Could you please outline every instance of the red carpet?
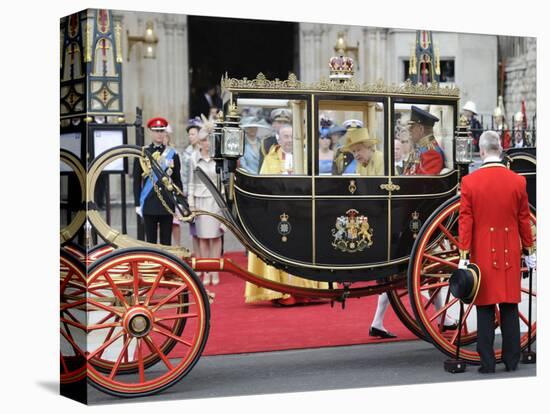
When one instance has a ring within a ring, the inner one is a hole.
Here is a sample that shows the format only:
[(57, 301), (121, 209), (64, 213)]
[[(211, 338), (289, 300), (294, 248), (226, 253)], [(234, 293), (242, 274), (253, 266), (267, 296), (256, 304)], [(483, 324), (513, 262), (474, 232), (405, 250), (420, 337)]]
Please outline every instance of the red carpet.
[[(396, 339), (385, 340), (369, 337), (368, 332), (376, 308), (377, 296), (348, 300), (343, 311), (340, 303), (335, 303), (332, 309), (329, 303), (284, 307), (275, 307), (269, 303), (245, 304), (244, 299), (245, 282), (232, 274), (220, 273), (220, 284), (216, 286), (207, 286), (208, 290), (215, 293), (215, 299), (211, 306), (211, 326), (208, 340), (203, 355), (214, 355), (335, 346), (417, 339), (398, 319), (390, 305), (386, 314), (384, 322), (385, 328), (397, 335)], [(246, 256), (241, 252), (224, 255), (246, 268)], [(177, 357), (180, 352), (177, 346), (169, 356)]]

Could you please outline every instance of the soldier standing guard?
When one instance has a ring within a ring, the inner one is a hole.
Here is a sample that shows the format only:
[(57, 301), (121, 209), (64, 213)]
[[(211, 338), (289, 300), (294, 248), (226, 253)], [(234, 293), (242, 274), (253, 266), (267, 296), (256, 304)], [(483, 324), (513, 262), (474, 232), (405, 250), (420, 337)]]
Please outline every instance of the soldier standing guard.
[(440, 119), (430, 113), (412, 105), (411, 110), (411, 117), (409, 122), (410, 138), (413, 144), (413, 148), (405, 164), (403, 171), (403, 175), (438, 175), (445, 166), (445, 160), (443, 151), (437, 142), (433, 134), (433, 126)]
[[(157, 233), (160, 233), (160, 244), (171, 245), (172, 220), (173, 216), (166, 208), (158, 197), (155, 187), (159, 190), (162, 198), (170, 210), (175, 211), (175, 204), (171, 196), (162, 184), (158, 184), (158, 178), (153, 173), (153, 183), (149, 175), (143, 176), (143, 170), (140, 163), (138, 159), (134, 162), (133, 175), (134, 181), (133, 185), (136, 213), (143, 217), (146, 237), (146, 241), (156, 244), (159, 238)], [(168, 121), (160, 116), (149, 120), (147, 126), (152, 135), (152, 143), (144, 149), (154, 158), (176, 186), (181, 189), (182, 185), (180, 172), (181, 166), (179, 157), (174, 148), (165, 146), (164, 142), (167, 134)]]
[(516, 370), (520, 357), (520, 334), (518, 312), (518, 304), (521, 300), (521, 287), (520, 264), (522, 248), (527, 266), (531, 269), (537, 266), (530, 221), (530, 213), (525, 178), (507, 169), (501, 162), (502, 149), (499, 135), (493, 131), (485, 131), (480, 138), (480, 154), (483, 164), (478, 170), (462, 179), (459, 224), (459, 239), (460, 257), (459, 268), (465, 269), (470, 259), (479, 266), (482, 276), (479, 291), (474, 303), (477, 308), (477, 348), (481, 361), (480, 373), (495, 373), (494, 337), (495, 305), (499, 305), (502, 336), (502, 357), (507, 371)]

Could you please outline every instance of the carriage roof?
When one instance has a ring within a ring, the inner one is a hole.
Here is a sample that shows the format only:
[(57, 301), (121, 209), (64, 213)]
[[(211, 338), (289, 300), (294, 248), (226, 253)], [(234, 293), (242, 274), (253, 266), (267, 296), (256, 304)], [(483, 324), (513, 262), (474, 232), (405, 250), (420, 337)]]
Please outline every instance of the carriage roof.
[(359, 83), (353, 78), (339, 81), (323, 78), (319, 81), (310, 83), (298, 80), (295, 74), (291, 73), (287, 80), (268, 80), (263, 73), (259, 73), (255, 79), (241, 78), (243, 79), (231, 78), (226, 74), (221, 80), (222, 90), (229, 92), (300, 93), (354, 95), (352, 94), (388, 96), (400, 96), (420, 98), (431, 98), (453, 100), (458, 100), (460, 96), (460, 89), (454, 86), (442, 86), (438, 83), (433, 83), (429, 85), (415, 84), (408, 80), (401, 84), (387, 84), (380, 80), (375, 83)]

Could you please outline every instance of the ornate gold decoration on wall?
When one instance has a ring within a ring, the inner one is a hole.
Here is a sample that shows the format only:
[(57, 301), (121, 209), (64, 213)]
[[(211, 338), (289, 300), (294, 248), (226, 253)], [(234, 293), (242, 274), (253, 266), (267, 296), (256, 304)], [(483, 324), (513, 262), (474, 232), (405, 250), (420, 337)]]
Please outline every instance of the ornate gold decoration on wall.
[(309, 83), (303, 82), (298, 80), (295, 74), (290, 74), (288, 80), (281, 80), (277, 78), (274, 80), (268, 80), (263, 73), (259, 73), (255, 79), (242, 78), (242, 79), (231, 78), (226, 74), (221, 80), (221, 85), (223, 90), (242, 89), (273, 90), (282, 91), (286, 90), (298, 92), (302, 91), (307, 92), (346, 92), (369, 93), (416, 95), (430, 95), (456, 97), (460, 97), (460, 91), (457, 87), (447, 86), (441, 87), (438, 82), (434, 82), (429, 85), (415, 84), (408, 80), (401, 84), (385, 84), (382, 79), (375, 83), (365, 83), (361, 84), (352, 79), (340, 82), (333, 82), (326, 78), (322, 78), (317, 82)]

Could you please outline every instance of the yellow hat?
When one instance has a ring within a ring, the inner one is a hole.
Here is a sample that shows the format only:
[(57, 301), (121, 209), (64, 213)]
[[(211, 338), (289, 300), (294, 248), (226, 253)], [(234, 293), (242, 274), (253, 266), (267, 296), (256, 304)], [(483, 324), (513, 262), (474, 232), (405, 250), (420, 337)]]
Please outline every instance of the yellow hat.
[(342, 149), (344, 151), (349, 151), (352, 146), (356, 144), (363, 143), (367, 145), (376, 145), (378, 142), (378, 140), (374, 138), (370, 138), (367, 128), (351, 128), (347, 130), (345, 137), (346, 137), (345, 144)]

